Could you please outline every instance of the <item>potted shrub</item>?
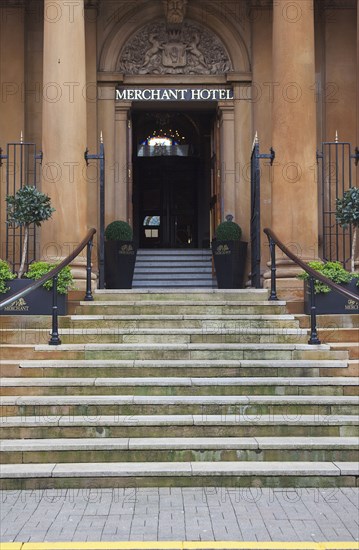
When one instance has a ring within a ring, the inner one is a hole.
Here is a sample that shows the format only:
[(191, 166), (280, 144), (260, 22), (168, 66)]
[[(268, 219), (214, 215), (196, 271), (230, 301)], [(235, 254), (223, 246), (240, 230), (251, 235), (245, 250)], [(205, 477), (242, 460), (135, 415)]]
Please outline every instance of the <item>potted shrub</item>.
[[(359, 295), (358, 291), (359, 281), (359, 273), (353, 273), (346, 271), (339, 262), (332, 262), (310, 261), (308, 265), (335, 283), (339, 284), (358, 295), (358, 302), (349, 299), (337, 292), (333, 291), (326, 285), (320, 281), (316, 280), (314, 285), (316, 298), (315, 302), (316, 306), (317, 314), (348, 314), (359, 313)], [(305, 281), (304, 292), (304, 310), (306, 314), (310, 314), (310, 288), (308, 283), (309, 277), (307, 273), (303, 273), (297, 276)]]
[[(53, 299), (52, 294), (53, 281), (51, 279), (42, 286), (29, 294), (6, 307), (0, 313), (7, 315), (21, 315), (25, 314), (32, 315), (51, 315), (52, 311), (52, 303)], [(24, 278), (11, 280), (8, 284), (8, 291), (0, 297), (3, 299), (7, 296), (26, 288), (30, 283), (29, 279), (34, 280), (38, 280), (59, 264), (53, 264), (46, 262), (40, 261), (31, 263), (28, 270), (24, 275)], [(57, 289), (58, 293), (57, 303), (59, 315), (67, 315), (67, 303), (66, 296), (69, 290), (73, 288), (73, 278), (70, 267), (66, 266), (58, 275)]]
[(10, 281), (14, 279), (17, 276), (13, 274), (9, 265), (6, 261), (0, 259), (0, 300), (0, 301), (5, 297), (1, 296), (1, 295), (7, 292), (10, 288), (9, 285), (8, 287)]
[(340, 226), (345, 229), (350, 225), (352, 225), (353, 231), (353, 235), (351, 255), (351, 271), (354, 272), (355, 270), (356, 245), (357, 241), (357, 230), (359, 226), (359, 188), (353, 187), (345, 192), (342, 199), (337, 199), (336, 204), (336, 219)]
[[(57, 264), (52, 264), (45, 262), (33, 262), (29, 267), (28, 271), (24, 274), (27, 256), (29, 229), (33, 223), (38, 227), (52, 216), (55, 209), (51, 207), (51, 200), (49, 196), (41, 192), (34, 187), (26, 185), (17, 191), (15, 195), (6, 196), (7, 208), (7, 224), (24, 228), (24, 239), (17, 279), (9, 280), (7, 291), (2, 298), (26, 288), (30, 283), (29, 279), (36, 280), (53, 269)], [(32, 315), (51, 315), (52, 309), (52, 279), (44, 284), (44, 288), (39, 288), (5, 308), (1, 313), (11, 315), (27, 314)], [(62, 315), (66, 314), (66, 293), (72, 286), (72, 276), (69, 266), (58, 274), (58, 313)]]
[(127, 222), (119, 220), (113, 222), (108, 225), (105, 231), (105, 283), (107, 289), (128, 289), (132, 288), (132, 283), (137, 251), (136, 250), (133, 243), (133, 230)]
[(215, 238), (212, 242), (212, 250), (217, 278), (218, 288), (222, 289), (243, 288), (247, 249), (248, 243), (241, 241), (242, 231), (239, 225), (233, 221), (233, 216), (227, 215), (225, 221), (217, 226)]
[(27, 257), (29, 230), (30, 225), (34, 224), (39, 227), (42, 223), (50, 218), (55, 210), (50, 204), (51, 200), (49, 196), (39, 191), (33, 186), (26, 185), (17, 191), (15, 195), (9, 195), (6, 197), (7, 207), (7, 224), (24, 228), (24, 239), (20, 265), (17, 278), (21, 279), (25, 269), (25, 264)]

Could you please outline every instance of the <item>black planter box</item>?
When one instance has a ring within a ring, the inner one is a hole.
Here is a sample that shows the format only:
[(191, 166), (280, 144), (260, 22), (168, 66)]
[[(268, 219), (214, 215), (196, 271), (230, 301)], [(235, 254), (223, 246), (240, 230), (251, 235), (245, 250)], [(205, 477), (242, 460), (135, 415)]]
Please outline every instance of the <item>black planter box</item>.
[(246, 261), (248, 243), (239, 241), (218, 241), (214, 239), (212, 242), (212, 249), (217, 279), (218, 289), (230, 289), (243, 288), (244, 284), (244, 276)]
[[(47, 290), (43, 287), (39, 287), (23, 298), (20, 299), (0, 311), (0, 315), (52, 315), (52, 307), (53, 295), (52, 290)], [(14, 279), (8, 282), (10, 290), (5, 293), (0, 295), (0, 301), (1, 301), (13, 294), (28, 287), (34, 280), (25, 278), (23, 279)], [(57, 299), (58, 315), (67, 315), (67, 295), (63, 294), (58, 294)]]
[[(342, 287), (358, 295), (358, 303), (333, 290), (328, 293), (321, 293), (315, 294), (316, 314), (359, 314), (359, 290), (356, 284), (356, 279), (354, 279), (346, 284), (341, 284)], [(306, 314), (310, 314), (310, 289), (308, 281), (304, 281), (304, 311)]]
[(105, 241), (105, 277), (106, 289), (131, 289), (136, 258), (137, 251), (132, 241)]

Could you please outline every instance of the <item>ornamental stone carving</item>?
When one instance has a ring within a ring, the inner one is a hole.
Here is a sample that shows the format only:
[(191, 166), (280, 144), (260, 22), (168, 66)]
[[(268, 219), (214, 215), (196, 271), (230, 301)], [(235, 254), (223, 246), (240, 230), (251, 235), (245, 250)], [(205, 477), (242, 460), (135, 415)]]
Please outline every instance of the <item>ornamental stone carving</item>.
[(118, 71), (127, 74), (223, 74), (232, 70), (232, 65), (225, 47), (213, 33), (195, 23), (187, 21), (183, 22), (181, 29), (176, 31), (168, 29), (165, 22), (158, 21), (139, 30), (128, 42), (124, 47), (119, 58)]
[(168, 25), (182, 25), (186, 12), (188, 0), (163, 0), (163, 4), (165, 13), (166, 20)]

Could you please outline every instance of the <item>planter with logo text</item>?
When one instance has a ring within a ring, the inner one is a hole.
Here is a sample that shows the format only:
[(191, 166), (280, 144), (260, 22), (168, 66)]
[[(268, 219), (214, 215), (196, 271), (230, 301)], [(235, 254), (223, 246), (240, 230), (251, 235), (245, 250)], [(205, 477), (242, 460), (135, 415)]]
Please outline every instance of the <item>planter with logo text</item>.
[(218, 289), (230, 289), (243, 288), (244, 282), (244, 275), (246, 262), (248, 242), (238, 241), (217, 241), (215, 238), (212, 242), (212, 249), (217, 279)]
[(106, 289), (131, 289), (137, 252), (132, 241), (105, 241), (105, 275)]
[[(340, 286), (358, 295), (358, 301), (356, 302), (333, 290), (327, 293), (320, 292), (315, 294), (316, 314), (359, 314), (359, 289), (356, 285), (356, 278), (347, 283), (342, 283)], [(310, 289), (308, 281), (304, 281), (304, 312), (309, 315), (310, 313)]]
[[(0, 315), (52, 315), (52, 307), (53, 295), (52, 290), (47, 290), (43, 287), (39, 287), (23, 298), (21, 298), (12, 304), (0, 311)], [(7, 292), (0, 295), (0, 302), (11, 295), (28, 287), (33, 281), (30, 279), (23, 279), (14, 279), (8, 282), (7, 286), (11, 288)], [(58, 294), (57, 297), (58, 315), (67, 315), (67, 294)]]

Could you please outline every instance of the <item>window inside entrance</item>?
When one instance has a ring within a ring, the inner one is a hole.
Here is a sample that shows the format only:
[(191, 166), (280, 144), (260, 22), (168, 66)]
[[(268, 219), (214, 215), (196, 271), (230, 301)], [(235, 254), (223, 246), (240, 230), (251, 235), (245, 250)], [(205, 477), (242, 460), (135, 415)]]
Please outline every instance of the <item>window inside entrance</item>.
[(210, 140), (212, 112), (153, 112), (133, 111), (134, 155), (133, 161), (134, 179), (134, 229), (141, 248), (192, 248), (209, 246), (209, 218), (211, 178), (210, 159), (211, 144)]

